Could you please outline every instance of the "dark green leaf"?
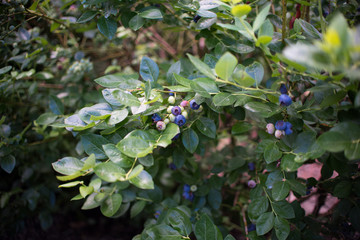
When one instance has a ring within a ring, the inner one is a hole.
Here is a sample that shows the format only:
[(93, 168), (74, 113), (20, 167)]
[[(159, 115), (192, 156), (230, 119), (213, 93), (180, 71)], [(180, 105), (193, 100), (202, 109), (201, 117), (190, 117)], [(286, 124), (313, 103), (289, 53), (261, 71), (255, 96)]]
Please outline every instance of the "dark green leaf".
[(190, 128), (188, 129), (182, 133), (182, 142), (184, 146), (190, 153), (194, 153), (199, 143), (199, 139), (197, 134), (196, 133), (193, 129)]
[(215, 80), (216, 78), (216, 77), (210, 67), (203, 62), (197, 58), (189, 54), (187, 54), (187, 55), (194, 66), (202, 73), (206, 76), (210, 78)]
[(276, 161), (281, 158), (282, 154), (278, 147), (277, 146), (275, 142), (270, 144), (265, 148), (264, 154), (264, 158), (265, 160), (268, 164)]
[(146, 81), (153, 82), (155, 83), (157, 80), (159, 76), (159, 68), (155, 62), (151, 59), (145, 56), (144, 56), (141, 61), (140, 66), (140, 74), (142, 78)]
[(236, 135), (240, 134), (245, 133), (252, 129), (252, 125), (250, 123), (246, 122), (237, 122), (237, 123), (233, 125), (231, 132), (232, 135)]
[(92, 10), (84, 12), (79, 18), (78, 17), (77, 23), (83, 23), (87, 22), (91, 20), (96, 16), (98, 12), (96, 11), (90, 11)]
[(348, 197), (351, 192), (352, 186), (351, 182), (347, 181), (341, 181), (335, 186), (333, 195), (339, 198), (344, 198)]
[[(16, 164), (16, 160), (14, 156), (12, 155), (7, 155), (5, 156), (0, 158), (0, 165), (3, 170), (10, 174), (13, 170), (14, 169)], [(65, 172), (67, 172), (66, 168), (62, 167), (59, 167), (59, 170)], [(55, 170), (56, 170), (54, 166), (55, 163), (53, 163), (53, 166)], [(60, 163), (59, 165), (61, 165)]]
[(279, 240), (286, 240), (290, 232), (290, 225), (288, 221), (278, 216), (276, 216), (275, 221), (275, 231), (276, 235)]
[(216, 126), (213, 120), (205, 117), (200, 117), (196, 122), (196, 126), (199, 131), (206, 136), (210, 138), (215, 138), (216, 136)]
[(274, 225), (274, 221), (275, 217), (273, 213), (274, 212), (268, 212), (264, 213), (257, 219), (256, 224), (256, 231), (258, 235), (263, 235), (270, 231), (273, 227)]
[(222, 240), (222, 236), (221, 234), (210, 218), (205, 214), (202, 214), (199, 220), (199, 221), (196, 222), (194, 232), (197, 239), (198, 240), (217, 240), (221, 239)]
[(86, 134), (81, 136), (81, 142), (83, 146), (85, 151), (88, 155), (95, 154), (96, 159), (106, 159), (107, 157), (104, 152), (102, 146), (108, 144), (109, 142), (107, 139), (100, 135), (92, 134)]
[(53, 95), (50, 95), (49, 106), (50, 109), (54, 114), (59, 115), (63, 115), (64, 113), (64, 106), (60, 99)]
[(293, 209), (290, 203), (284, 200), (283, 201), (275, 202), (273, 202), (273, 208), (277, 215), (281, 216), (282, 217), (287, 219), (291, 219), (295, 217), (295, 214)]
[(144, 18), (143, 18), (139, 15), (135, 15), (135, 16), (131, 18), (129, 22), (129, 26), (132, 30), (136, 31), (142, 27), (145, 23)]
[(128, 168), (132, 166), (133, 160), (127, 156), (122, 153), (114, 144), (107, 144), (102, 146), (106, 154), (112, 162), (116, 163), (116, 164), (121, 167)]
[(104, 216), (109, 217), (113, 216), (119, 209), (121, 205), (122, 201), (122, 197), (121, 194), (117, 193), (110, 195), (106, 200), (102, 202), (101, 207), (101, 211)]
[(192, 225), (190, 221), (190, 218), (183, 212), (178, 209), (170, 209), (167, 214), (167, 219), (172, 227), (176, 230), (180, 232), (183, 236), (189, 236), (192, 231)]
[(284, 199), (288, 196), (290, 189), (290, 188), (289, 184), (285, 181), (279, 181), (274, 184), (272, 190), (272, 196), (275, 201), (283, 200)]
[(143, 211), (144, 207), (146, 206), (146, 202), (144, 201), (138, 201), (131, 207), (130, 212), (130, 217), (133, 218), (139, 214), (139, 213)]
[(115, 20), (109, 17), (110, 18), (105, 18), (104, 16), (98, 19), (97, 26), (100, 32), (106, 37), (111, 40), (114, 37), (117, 30), (117, 24)]
[(81, 170), (83, 166), (83, 162), (82, 162), (76, 158), (70, 157), (67, 157), (60, 159), (52, 164), (54, 170), (62, 174), (67, 175), (72, 175), (76, 173)]

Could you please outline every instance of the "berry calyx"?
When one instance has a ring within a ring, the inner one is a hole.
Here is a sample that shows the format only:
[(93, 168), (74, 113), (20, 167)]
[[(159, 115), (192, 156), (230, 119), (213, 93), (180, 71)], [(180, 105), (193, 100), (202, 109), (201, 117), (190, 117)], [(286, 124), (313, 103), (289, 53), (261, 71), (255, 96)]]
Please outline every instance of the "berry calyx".
[(275, 132), (275, 128), (274, 124), (270, 123), (266, 125), (266, 131), (267, 133), (272, 134)]
[(174, 106), (176, 107), (173, 107), (171, 111), (174, 116), (177, 116), (181, 114), (181, 108), (178, 106)]
[(255, 188), (256, 186), (256, 182), (253, 180), (249, 180), (248, 183), (247, 182), (249, 188)]
[(186, 120), (184, 116), (183, 115), (179, 115), (175, 117), (174, 123), (178, 125), (179, 127), (183, 126), (186, 122)]
[(280, 107), (281, 106), (288, 106), (292, 104), (292, 100), (290, 96), (286, 94), (281, 94), (279, 98)]
[(165, 122), (161, 121), (158, 121), (156, 125), (156, 128), (160, 131), (161, 131), (165, 130), (166, 126)]
[(194, 110), (198, 110), (200, 108), (200, 104), (199, 106), (195, 101), (196, 100), (191, 100), (190, 103), (190, 108)]
[(168, 99), (168, 101), (170, 104), (174, 104), (176, 100), (174, 96), (170, 96)]

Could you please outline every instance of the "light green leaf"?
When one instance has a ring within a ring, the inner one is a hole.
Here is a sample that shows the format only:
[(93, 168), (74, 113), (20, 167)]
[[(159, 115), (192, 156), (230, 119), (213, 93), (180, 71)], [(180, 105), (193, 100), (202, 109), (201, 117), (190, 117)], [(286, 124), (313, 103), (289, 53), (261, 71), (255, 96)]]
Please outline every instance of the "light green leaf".
[(202, 73), (206, 76), (210, 78), (215, 80), (216, 78), (216, 77), (210, 67), (203, 62), (199, 59), (189, 54), (187, 54), (187, 55), (194, 66)]
[(256, 32), (261, 26), (264, 22), (269, 12), (271, 4), (267, 4), (260, 12), (256, 17), (253, 24), (253, 31)]
[(154, 189), (154, 183), (152, 177), (147, 171), (143, 170), (140, 174), (130, 180), (130, 184), (131, 183), (137, 187), (143, 189)]
[(228, 81), (232, 74), (238, 62), (235, 56), (228, 52), (226, 52), (218, 61), (215, 67), (216, 74), (221, 78), (224, 80)]
[(52, 164), (53, 169), (59, 173), (66, 175), (72, 175), (76, 173), (81, 170), (83, 166), (83, 161), (82, 163), (79, 159), (71, 157), (67, 157), (60, 159)]
[(121, 194), (117, 193), (110, 195), (109, 196), (106, 200), (102, 202), (100, 210), (104, 216), (109, 217), (113, 216), (118, 211), (120, 207), (122, 202), (122, 198)]
[(98, 164), (94, 167), (94, 171), (97, 176), (103, 180), (109, 182), (115, 182), (124, 177), (125, 177), (125, 173), (124, 169), (123, 169), (114, 163), (112, 162), (106, 162)]

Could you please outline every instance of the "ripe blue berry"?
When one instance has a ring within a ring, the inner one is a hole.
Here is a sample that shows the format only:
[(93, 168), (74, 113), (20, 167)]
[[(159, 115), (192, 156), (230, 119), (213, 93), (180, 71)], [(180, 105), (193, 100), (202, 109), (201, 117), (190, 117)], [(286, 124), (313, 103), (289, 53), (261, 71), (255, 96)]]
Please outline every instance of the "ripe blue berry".
[(195, 101), (196, 100), (192, 100), (191, 99), (190, 104), (191, 109), (196, 110), (200, 108), (200, 104), (199, 106)]
[(191, 187), (187, 184), (185, 184), (183, 189), (183, 193), (182, 196), (186, 199), (190, 201), (193, 201), (194, 197), (193, 193), (191, 191)]
[(173, 107), (171, 111), (174, 116), (177, 116), (181, 114), (181, 108), (178, 106), (174, 106), (176, 107)]
[(170, 169), (172, 170), (176, 170), (177, 168), (175, 164), (174, 163), (170, 163), (169, 166)]
[(193, 19), (193, 20), (196, 24), (201, 18), (201, 16), (197, 15), (195, 15)]
[(248, 232), (255, 231), (256, 229), (256, 224), (255, 226), (252, 222), (247, 228)]
[(183, 126), (186, 122), (186, 118), (182, 115), (179, 115), (175, 117), (175, 119), (174, 123), (178, 125), (179, 127)]
[(251, 163), (248, 163), (248, 167), (250, 171), (254, 171), (255, 169), (255, 164), (253, 162), (249, 162)]
[(279, 102), (281, 106), (288, 106), (292, 104), (292, 101), (289, 95), (285, 94), (281, 94), (279, 98)]
[(280, 89), (281, 94), (287, 94), (287, 92), (288, 92), (286, 87), (285, 84), (281, 84)]
[(292, 134), (293, 132), (292, 128), (292, 124), (290, 122), (286, 122), (285, 134), (288, 135)]
[(179, 133), (173, 137), (172, 140), (175, 140), (179, 138), (180, 137), (180, 133)]
[(161, 120), (161, 116), (160, 118), (159, 114), (156, 113), (152, 115), (152, 120), (155, 122), (157, 122)]
[(285, 124), (287, 123), (281, 120), (279, 121), (277, 121), (275, 125), (275, 128), (278, 130), (285, 130), (287, 124)]
[(174, 96), (174, 91), (172, 90), (170, 90), (169, 96)]
[(256, 182), (253, 180), (249, 180), (248, 183), (248, 187), (251, 188), (255, 188), (256, 186)]
[(155, 218), (158, 219), (161, 213), (161, 211), (157, 210), (154, 215)]

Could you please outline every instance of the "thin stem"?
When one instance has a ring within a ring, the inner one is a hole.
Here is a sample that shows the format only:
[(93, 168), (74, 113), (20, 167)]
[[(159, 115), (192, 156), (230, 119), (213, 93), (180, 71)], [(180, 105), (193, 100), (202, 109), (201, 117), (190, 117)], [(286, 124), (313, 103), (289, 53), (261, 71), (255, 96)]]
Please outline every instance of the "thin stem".
[(254, 42), (257, 42), (257, 39), (253, 31), (250, 31), (250, 30), (245, 23), (243, 18), (239, 18), (240, 22), (243, 26), (248, 34), (253, 38)]
[(318, 0), (318, 8), (320, 20), (322, 32), (324, 35), (325, 31), (325, 24), (323, 16), (321, 1), (322, 0)]
[(287, 20), (286, 22), (287, 6), (287, 0), (282, 0), (282, 43), (285, 44), (286, 32), (286, 24)]
[(136, 157), (131, 168), (126, 175), (125, 179), (129, 179), (128, 178), (134, 168), (138, 158)]

